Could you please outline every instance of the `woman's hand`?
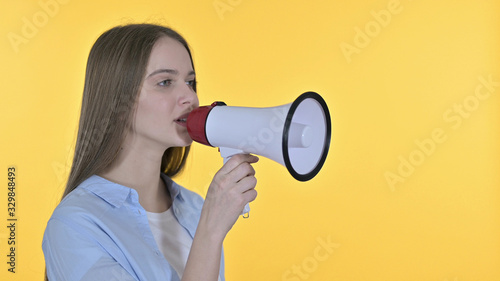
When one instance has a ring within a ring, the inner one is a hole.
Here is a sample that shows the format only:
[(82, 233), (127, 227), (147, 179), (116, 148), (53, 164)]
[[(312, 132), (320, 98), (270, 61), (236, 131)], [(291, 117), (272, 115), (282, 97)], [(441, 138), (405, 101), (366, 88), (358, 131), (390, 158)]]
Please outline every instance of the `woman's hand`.
[(255, 171), (251, 165), (259, 160), (258, 157), (248, 154), (238, 154), (231, 157), (221, 169), (216, 174), (208, 190), (202, 212), (201, 220), (206, 220), (208, 226), (214, 236), (223, 239), (239, 217), (245, 205), (255, 199), (257, 195), (255, 188), (257, 181), (255, 177)]
[(195, 235), (182, 280), (182, 281), (201, 280), (217, 280), (219, 272), (223, 241), (226, 235), (232, 227), (241, 213), (245, 205), (255, 199), (257, 195), (255, 188), (256, 184), (255, 171), (250, 164), (258, 162), (258, 157), (247, 154), (238, 154), (230, 158), (226, 163), (216, 174), (209, 187), (202, 210), (200, 221)]

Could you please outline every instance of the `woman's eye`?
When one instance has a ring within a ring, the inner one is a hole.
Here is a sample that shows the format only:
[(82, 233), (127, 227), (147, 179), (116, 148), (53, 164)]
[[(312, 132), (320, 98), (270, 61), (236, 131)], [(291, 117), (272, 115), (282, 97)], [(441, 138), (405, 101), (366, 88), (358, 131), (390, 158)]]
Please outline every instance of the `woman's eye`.
[(186, 84), (192, 88), (194, 88), (196, 82), (194, 81), (196, 80), (189, 80), (191, 81), (187, 81)]
[(168, 80), (164, 80), (158, 83), (159, 86), (168, 86), (172, 84), (172, 80), (166, 79)]

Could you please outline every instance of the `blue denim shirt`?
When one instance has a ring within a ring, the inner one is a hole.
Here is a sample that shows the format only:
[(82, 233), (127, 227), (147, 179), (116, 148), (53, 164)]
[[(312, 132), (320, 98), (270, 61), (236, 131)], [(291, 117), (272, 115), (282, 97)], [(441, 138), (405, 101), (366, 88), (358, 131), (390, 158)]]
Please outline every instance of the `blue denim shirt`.
[[(92, 280), (119, 281), (138, 280), (143, 281), (166, 280), (180, 280), (177, 274), (164, 257), (157, 245), (150, 229), (146, 212), (139, 203), (138, 195), (135, 190), (109, 181), (94, 174), (63, 199), (54, 212), (48, 223), (44, 234), (42, 246), (45, 258), (48, 278), (52, 281)], [(203, 201), (201, 196), (178, 185), (165, 175), (161, 174), (173, 199), (172, 208), (175, 215), (181, 225), (194, 237), (199, 220)], [(219, 277), (224, 281), (224, 259), (222, 255)]]

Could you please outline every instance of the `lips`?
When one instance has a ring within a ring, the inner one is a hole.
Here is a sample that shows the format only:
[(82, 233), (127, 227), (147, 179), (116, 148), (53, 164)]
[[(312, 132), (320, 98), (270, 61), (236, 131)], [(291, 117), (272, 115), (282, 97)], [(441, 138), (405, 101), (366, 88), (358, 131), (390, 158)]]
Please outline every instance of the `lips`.
[(187, 118), (189, 114), (190, 113), (186, 113), (182, 115), (178, 118), (174, 120), (174, 122), (181, 126), (186, 127), (187, 125)]

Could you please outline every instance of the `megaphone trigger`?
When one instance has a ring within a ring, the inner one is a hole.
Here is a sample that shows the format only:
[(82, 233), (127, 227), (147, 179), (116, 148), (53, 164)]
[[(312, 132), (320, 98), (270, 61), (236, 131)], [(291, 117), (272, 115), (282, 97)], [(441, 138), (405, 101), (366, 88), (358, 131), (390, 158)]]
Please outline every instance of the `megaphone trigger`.
[(223, 160), (223, 164), (224, 164), (233, 156), (237, 154), (241, 154), (245, 153), (244, 151), (240, 149), (236, 149), (227, 147), (219, 147), (219, 151)]

